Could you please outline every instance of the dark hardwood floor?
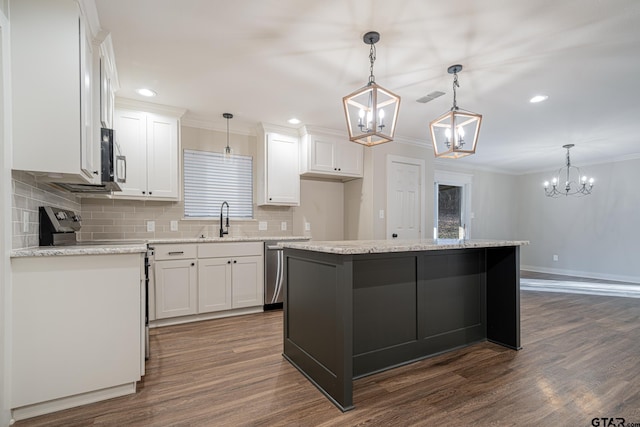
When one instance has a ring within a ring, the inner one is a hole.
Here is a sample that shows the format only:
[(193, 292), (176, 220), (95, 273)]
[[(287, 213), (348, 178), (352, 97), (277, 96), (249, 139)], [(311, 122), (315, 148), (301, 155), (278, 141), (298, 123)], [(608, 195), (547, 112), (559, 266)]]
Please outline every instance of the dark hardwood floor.
[(18, 422), (16, 426), (82, 426), (95, 425), (122, 426), (440, 426), (591, 426), (595, 417), (623, 417), (628, 424), (640, 422), (640, 299), (522, 291), (521, 296), (523, 350), (517, 352), (489, 343), (483, 343), (357, 380), (354, 384), (354, 410), (343, 414), (282, 357), (282, 311), (152, 329), (152, 355), (147, 364), (147, 374), (140, 383), (136, 394)]

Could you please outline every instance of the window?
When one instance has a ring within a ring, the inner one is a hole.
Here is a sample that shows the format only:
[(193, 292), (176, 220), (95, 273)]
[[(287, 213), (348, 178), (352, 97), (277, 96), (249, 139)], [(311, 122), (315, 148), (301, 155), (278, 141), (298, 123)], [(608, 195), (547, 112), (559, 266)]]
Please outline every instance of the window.
[(219, 216), (222, 204), (225, 200), (229, 205), (229, 216), (235, 218), (253, 218), (253, 175), (252, 156), (232, 155), (227, 158), (221, 153), (190, 150), (184, 150), (184, 212), (185, 218), (214, 218)]

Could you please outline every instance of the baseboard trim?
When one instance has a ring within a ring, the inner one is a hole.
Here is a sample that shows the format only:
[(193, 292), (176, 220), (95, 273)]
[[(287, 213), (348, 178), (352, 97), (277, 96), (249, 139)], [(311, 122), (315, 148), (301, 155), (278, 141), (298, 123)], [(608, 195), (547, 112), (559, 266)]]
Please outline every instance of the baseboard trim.
[(598, 295), (636, 298), (640, 298), (640, 286), (631, 284), (627, 285), (603, 283), (564, 281), (552, 280), (534, 279), (520, 278), (520, 290), (527, 290), (565, 293)]
[(640, 277), (636, 276), (615, 275), (611, 274), (605, 274), (573, 270), (559, 269), (525, 265), (520, 265), (521, 270), (541, 273), (545, 273), (569, 276), (602, 280), (640, 284)]

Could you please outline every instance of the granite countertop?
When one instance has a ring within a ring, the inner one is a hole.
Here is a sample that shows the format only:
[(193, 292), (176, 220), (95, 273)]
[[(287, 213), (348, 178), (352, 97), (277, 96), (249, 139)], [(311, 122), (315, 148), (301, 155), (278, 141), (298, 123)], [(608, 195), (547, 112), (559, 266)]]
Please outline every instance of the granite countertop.
[(250, 237), (244, 236), (227, 236), (225, 237), (209, 237), (181, 238), (151, 239), (147, 240), (147, 243), (152, 244), (164, 244), (187, 243), (214, 243), (237, 242), (249, 242), (272, 241), (282, 242), (289, 241), (309, 240), (311, 238), (307, 236), (254, 236)]
[(335, 254), (365, 254), (399, 252), (440, 250), (493, 247), (517, 246), (528, 245), (529, 241), (484, 240), (469, 240), (465, 241), (453, 240), (440, 240), (425, 239), (421, 240), (362, 240), (340, 241), (285, 242), (280, 245), (285, 248), (296, 249)]
[(276, 241), (280, 242), (291, 241), (309, 240), (309, 237), (301, 236), (255, 236), (253, 237), (227, 237), (221, 238), (217, 237), (199, 238), (172, 238), (129, 241), (125, 240), (119, 241), (88, 241), (85, 246), (81, 240), (78, 244), (70, 246), (62, 246), (32, 247), (12, 250), (10, 254), (11, 258), (28, 257), (65, 256), (80, 255), (95, 255), (116, 254), (141, 253), (147, 251), (147, 244), (209, 243), (242, 242)]
[(70, 256), (79, 255), (98, 255), (121, 254), (129, 254), (146, 252), (148, 246), (143, 242), (135, 242), (135, 243), (123, 241), (123, 242), (113, 243), (97, 244), (94, 242), (88, 245), (61, 246), (35, 247), (13, 250), (11, 253), (11, 258), (26, 257)]

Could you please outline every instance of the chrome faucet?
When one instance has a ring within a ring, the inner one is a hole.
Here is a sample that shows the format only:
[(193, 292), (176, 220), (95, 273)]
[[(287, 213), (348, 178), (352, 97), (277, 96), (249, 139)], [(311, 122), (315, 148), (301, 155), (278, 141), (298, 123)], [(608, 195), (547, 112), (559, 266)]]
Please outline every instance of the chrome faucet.
[[(229, 234), (229, 204), (225, 201), (221, 204), (220, 217), (220, 223), (219, 236), (222, 238), (225, 234)], [(226, 222), (225, 227), (226, 225), (226, 231), (224, 230), (223, 225), (223, 209), (226, 204), (227, 210), (226, 214), (227, 212)]]

